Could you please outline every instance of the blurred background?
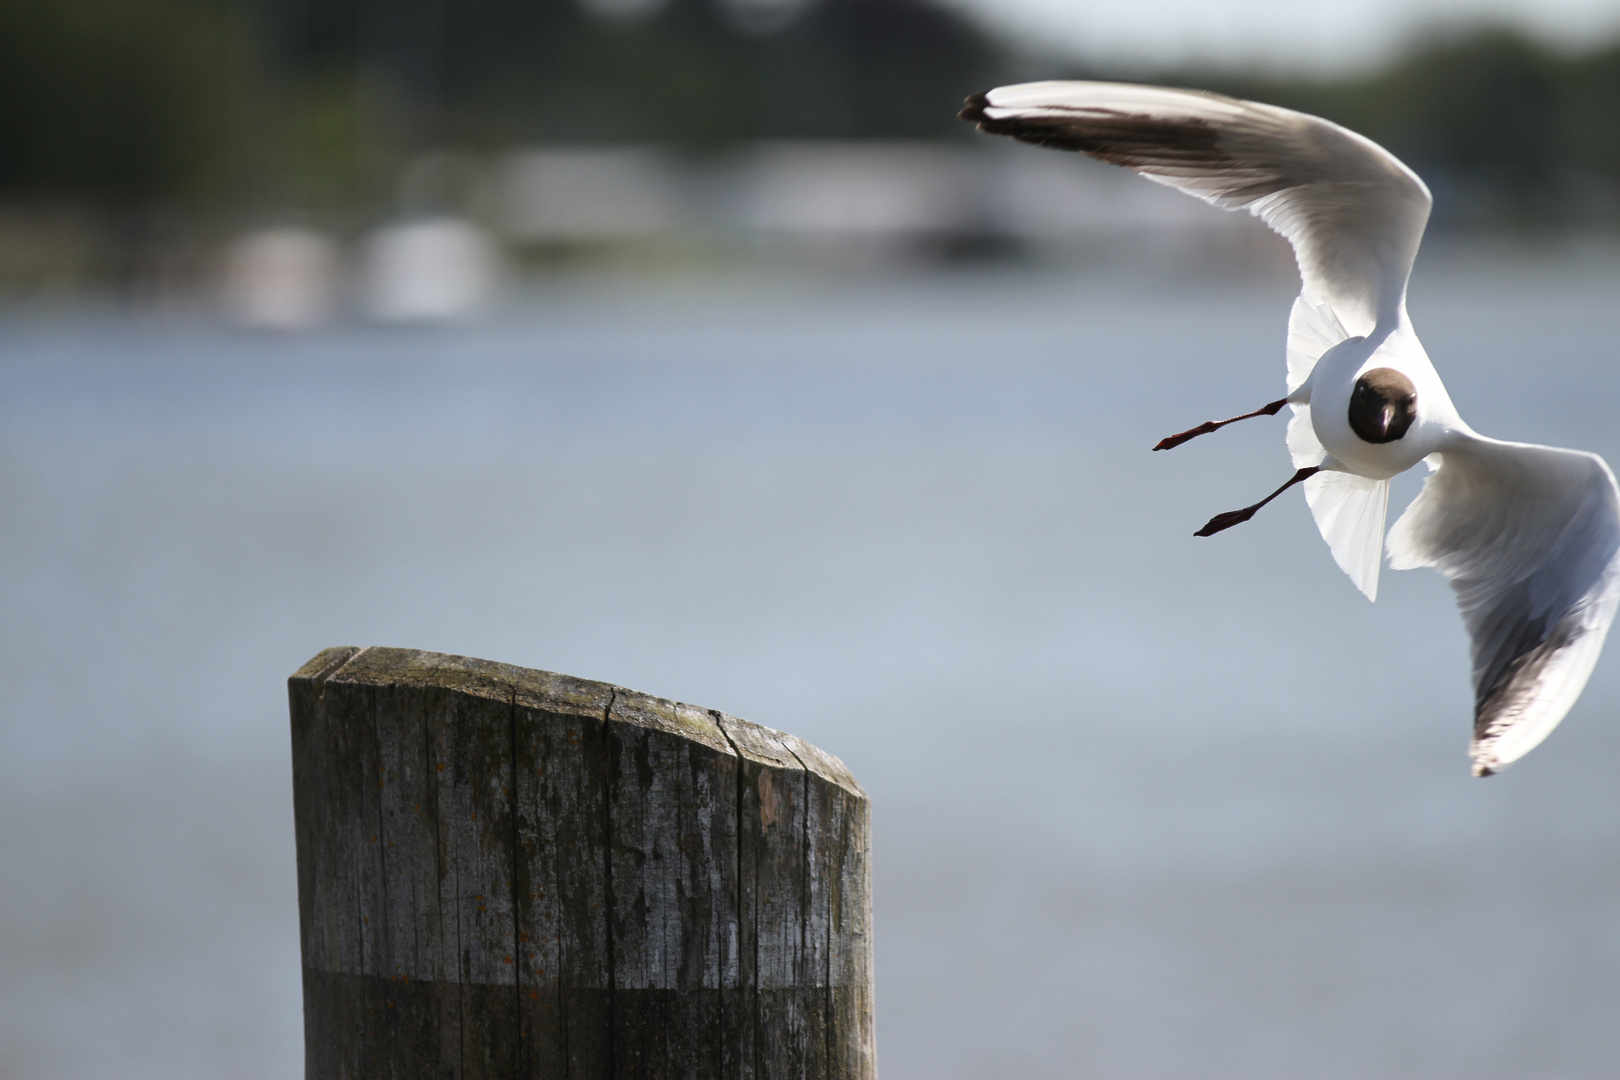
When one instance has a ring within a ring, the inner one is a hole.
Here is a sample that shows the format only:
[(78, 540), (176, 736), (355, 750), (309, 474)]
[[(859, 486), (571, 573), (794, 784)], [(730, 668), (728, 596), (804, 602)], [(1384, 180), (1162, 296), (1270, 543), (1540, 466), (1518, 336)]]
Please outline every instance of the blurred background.
[(1114, 77), (1217, 88), (1326, 114), (1384, 143), (1425, 175), (1437, 203), (1412, 286), (1413, 317), (1465, 417), (1487, 434), (1620, 454), (1612, 313), (1620, 283), (1620, 4), (1078, 2), (999, 0), (0, 0), (0, 1078), (295, 1078), (303, 1063), (285, 677), (323, 646), (378, 643), (462, 653), (616, 682), (793, 731), (846, 760), (874, 799), (878, 1055), (885, 1078), (1611, 1077), (1620, 1072), (1620, 665), (1611, 654), (1549, 743), (1498, 778), (1468, 778), (1468, 644), (1438, 575), (1388, 573), (1373, 606), (1337, 570), (1297, 497), (1210, 541), (1189, 535), (1214, 513), (1254, 501), (1289, 474), (1280, 421), (1255, 420), (1167, 455), (1147, 452), (1161, 436), (1274, 398), (1295, 274), (1286, 248), (1256, 223), (1074, 157), (977, 136), (953, 116), (967, 93), (1031, 77)]

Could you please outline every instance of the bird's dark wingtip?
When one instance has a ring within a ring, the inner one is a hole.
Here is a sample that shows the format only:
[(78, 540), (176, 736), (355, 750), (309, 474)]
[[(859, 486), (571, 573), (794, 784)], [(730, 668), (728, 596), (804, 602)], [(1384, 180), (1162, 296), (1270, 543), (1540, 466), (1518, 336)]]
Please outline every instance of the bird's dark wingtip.
[(984, 111), (989, 104), (987, 93), (974, 93), (966, 99), (964, 106), (958, 113), (958, 118), (967, 121), (977, 123), (983, 122), (986, 118)]

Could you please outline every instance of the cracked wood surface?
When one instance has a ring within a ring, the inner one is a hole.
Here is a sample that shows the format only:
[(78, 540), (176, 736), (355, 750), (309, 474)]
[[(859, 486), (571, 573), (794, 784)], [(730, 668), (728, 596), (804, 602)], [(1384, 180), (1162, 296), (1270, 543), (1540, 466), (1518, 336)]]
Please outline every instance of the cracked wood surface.
[(307, 1077), (582, 1078), (873, 1078), (869, 801), (841, 762), (795, 737), (725, 715), (596, 682), (480, 660), (403, 649), (343, 648), (321, 652), (290, 678)]

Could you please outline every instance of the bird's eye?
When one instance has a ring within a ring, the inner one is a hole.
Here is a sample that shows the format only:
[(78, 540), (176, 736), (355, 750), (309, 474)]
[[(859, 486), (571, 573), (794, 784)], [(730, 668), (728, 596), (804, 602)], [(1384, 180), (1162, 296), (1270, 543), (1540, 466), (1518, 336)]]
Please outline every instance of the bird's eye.
[(1352, 392), (1348, 413), (1349, 424), (1357, 436), (1368, 443), (1386, 443), (1396, 441), (1403, 437), (1416, 419), (1416, 387), (1406, 376), (1391, 368), (1378, 368), (1366, 372), (1358, 378)]

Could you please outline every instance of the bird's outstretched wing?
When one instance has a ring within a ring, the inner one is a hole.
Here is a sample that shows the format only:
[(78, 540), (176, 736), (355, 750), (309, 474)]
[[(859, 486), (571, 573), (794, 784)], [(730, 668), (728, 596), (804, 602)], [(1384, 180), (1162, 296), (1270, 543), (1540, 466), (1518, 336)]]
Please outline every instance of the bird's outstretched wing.
[(1475, 775), (1489, 775), (1536, 747), (1569, 711), (1585, 685), (1620, 601), (1620, 501), (1614, 477), (1602, 459), (1589, 453), (1476, 438), (1441, 455), (1441, 465), (1389, 534), (1391, 565), (1399, 569), (1432, 565), (1450, 581), (1471, 639), (1476, 706), (1472, 753)]
[[(1430, 212), (1431, 198), (1423, 182), (1396, 158), (1371, 141), (1326, 120), (1285, 109), (1202, 92), (1129, 84), (1086, 82), (1040, 82), (1003, 87), (971, 97), (960, 115), (985, 131), (1088, 155), (1127, 168), (1228, 210), (1247, 209), (1291, 242), (1303, 285), (1288, 325), (1288, 391), (1302, 385), (1322, 354), (1341, 341), (1398, 325), (1403, 318), (1406, 282)], [(1343, 474), (1319, 474), (1305, 485), (1313, 516), (1338, 563), (1369, 598), (1376, 596), (1388, 484)], [(1321, 463), (1324, 453), (1304, 415), (1290, 425), (1289, 446), (1297, 468)]]
[(1399, 160), (1371, 141), (1328, 121), (1286, 109), (1203, 92), (1131, 84), (1051, 81), (1001, 87), (969, 98), (960, 115), (986, 131), (1042, 145), (1082, 152), (1099, 160), (1125, 167), (1226, 209), (1247, 209), (1292, 243), (1302, 278), (1302, 295), (1313, 304), (1328, 308), (1350, 335), (1368, 335), (1378, 323), (1394, 324), (1404, 303), (1405, 285), (1430, 212), (1431, 198), (1423, 182)]

